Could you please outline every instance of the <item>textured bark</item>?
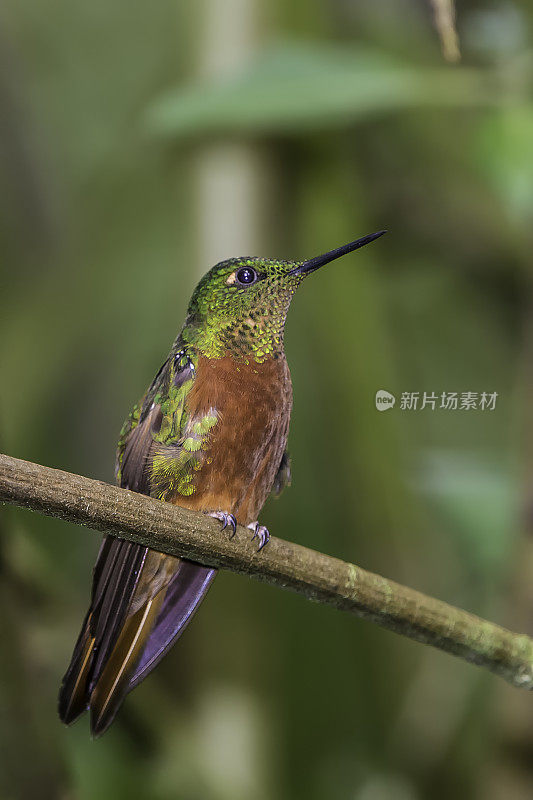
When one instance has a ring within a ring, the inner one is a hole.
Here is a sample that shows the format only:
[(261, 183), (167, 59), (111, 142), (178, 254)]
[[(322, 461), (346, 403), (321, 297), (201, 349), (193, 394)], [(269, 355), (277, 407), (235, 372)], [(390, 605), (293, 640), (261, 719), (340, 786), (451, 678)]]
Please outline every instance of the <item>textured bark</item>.
[(292, 543), (272, 537), (267, 547), (259, 553), (250, 539), (250, 531), (239, 526), (233, 540), (220, 531), (220, 524), (200, 513), (187, 510), (101, 482), (0, 454), (0, 501), (8, 502), (130, 540), (176, 556), (186, 557), (205, 564), (232, 570), (301, 594), (308, 598), (347, 611), (423, 643), (428, 644), (490, 670), (518, 687), (533, 689), (533, 639), (514, 633), (473, 615), (353, 565)]

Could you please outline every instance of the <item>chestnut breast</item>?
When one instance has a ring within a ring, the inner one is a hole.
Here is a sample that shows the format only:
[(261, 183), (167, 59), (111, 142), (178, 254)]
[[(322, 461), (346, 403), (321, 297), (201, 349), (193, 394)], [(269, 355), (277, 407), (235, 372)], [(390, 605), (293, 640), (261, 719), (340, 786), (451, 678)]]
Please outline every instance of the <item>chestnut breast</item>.
[(200, 510), (221, 510), (234, 513), (241, 525), (255, 520), (270, 491), (286, 446), (292, 403), (292, 388), (289, 369), (284, 355), (276, 359), (269, 359), (261, 364), (240, 362), (229, 356), (219, 359), (200, 358), (196, 370), (195, 380), (187, 399), (188, 411), (194, 416), (202, 416), (212, 409), (216, 410), (217, 422), (212, 431), (201, 468), (195, 478), (195, 493), (189, 498), (180, 498), (179, 504)]

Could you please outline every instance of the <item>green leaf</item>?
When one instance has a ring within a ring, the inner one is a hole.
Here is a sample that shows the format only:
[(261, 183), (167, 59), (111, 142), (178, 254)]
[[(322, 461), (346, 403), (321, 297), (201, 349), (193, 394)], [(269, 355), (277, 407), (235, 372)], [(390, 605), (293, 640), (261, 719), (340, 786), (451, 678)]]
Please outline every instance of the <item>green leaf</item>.
[(378, 51), (293, 43), (280, 45), (265, 51), (240, 74), (232, 78), (167, 92), (148, 108), (146, 118), (147, 131), (155, 135), (180, 138), (211, 134), (299, 133), (302, 127), (320, 129), (334, 128), (351, 123), (356, 119), (407, 107), (494, 104), (497, 93), (490, 88), (490, 73), (469, 69), (449, 68), (427, 68), (399, 63)]
[(439, 451), (427, 452), (417, 483), (418, 490), (434, 502), (444, 518), (448, 520), (450, 535), (455, 537), (468, 561), (469, 569), (488, 575), (497, 574), (506, 563), (512, 550), (511, 543), (519, 531), (516, 514), (519, 503), (515, 477), (511, 468), (498, 463), (491, 462), (486, 453), (482, 454)]

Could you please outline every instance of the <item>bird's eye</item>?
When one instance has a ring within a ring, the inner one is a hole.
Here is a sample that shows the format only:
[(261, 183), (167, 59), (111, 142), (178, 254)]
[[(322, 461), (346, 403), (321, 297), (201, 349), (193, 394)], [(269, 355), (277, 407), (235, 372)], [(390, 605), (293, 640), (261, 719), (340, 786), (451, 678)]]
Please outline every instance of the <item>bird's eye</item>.
[(249, 267), (243, 267), (237, 271), (236, 276), (235, 276), (238, 283), (242, 285), (249, 285), (253, 283), (257, 280), (257, 274), (255, 270)]

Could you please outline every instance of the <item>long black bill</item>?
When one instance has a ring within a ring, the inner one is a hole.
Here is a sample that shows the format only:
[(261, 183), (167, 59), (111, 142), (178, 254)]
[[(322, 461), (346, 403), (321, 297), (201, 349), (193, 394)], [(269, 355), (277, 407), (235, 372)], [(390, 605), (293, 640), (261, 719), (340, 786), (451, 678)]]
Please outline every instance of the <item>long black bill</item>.
[(387, 232), (386, 229), (378, 232), (368, 235), (342, 246), (304, 262), (292, 270), (289, 274), (307, 274), (340, 257), (364, 246), (377, 239)]

